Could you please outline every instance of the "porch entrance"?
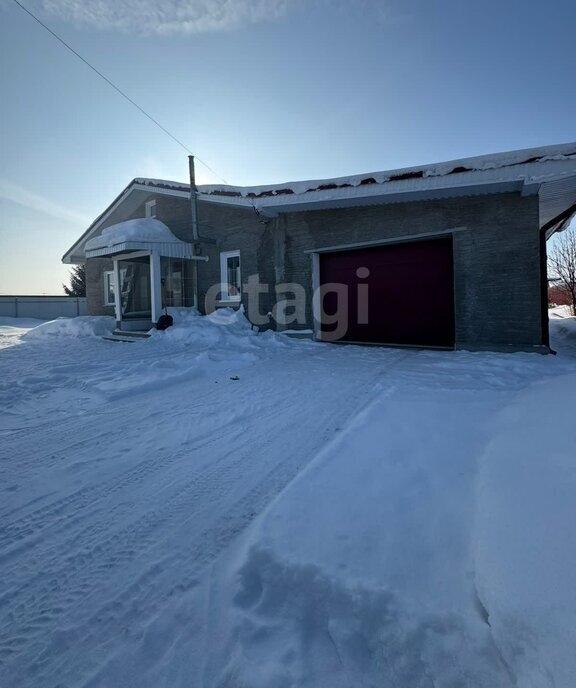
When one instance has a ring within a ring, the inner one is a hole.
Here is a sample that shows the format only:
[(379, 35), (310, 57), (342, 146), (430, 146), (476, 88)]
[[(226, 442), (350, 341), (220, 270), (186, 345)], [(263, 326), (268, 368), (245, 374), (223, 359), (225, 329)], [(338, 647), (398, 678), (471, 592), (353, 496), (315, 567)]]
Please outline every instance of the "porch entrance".
[(151, 295), (150, 262), (150, 256), (144, 256), (128, 259), (118, 259), (118, 269), (120, 276), (121, 290), (121, 312), (122, 320), (141, 320), (144, 328), (149, 321), (151, 327)]
[(88, 241), (86, 245), (86, 258), (111, 256), (114, 266), (114, 284), (121, 286), (114, 293), (117, 329), (129, 331), (146, 331), (159, 321), (164, 306), (183, 308), (195, 306), (196, 262), (209, 260), (204, 256), (196, 256), (193, 245), (177, 238), (166, 225), (154, 218), (138, 218), (105, 228), (101, 235)]
[[(152, 255), (117, 257), (119, 279), (121, 286), (120, 297), (122, 329), (131, 331), (146, 330), (150, 329), (157, 318), (153, 318), (152, 307)], [(160, 280), (161, 292), (160, 309), (167, 307), (185, 308), (194, 306), (194, 262), (186, 259), (160, 256)]]

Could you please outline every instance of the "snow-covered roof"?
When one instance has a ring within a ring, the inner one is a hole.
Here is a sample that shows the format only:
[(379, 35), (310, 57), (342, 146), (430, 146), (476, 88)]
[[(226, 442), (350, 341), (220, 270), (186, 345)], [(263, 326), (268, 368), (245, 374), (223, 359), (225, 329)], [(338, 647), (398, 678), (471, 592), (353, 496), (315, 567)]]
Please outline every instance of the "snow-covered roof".
[[(540, 195), (541, 227), (576, 202), (576, 142), (555, 145), (459, 159), (450, 161), (328, 179), (297, 181), (259, 186), (201, 185), (197, 187), (199, 201), (225, 205), (252, 207), (265, 215), (274, 216), (283, 212), (349, 207), (511, 191)], [(69, 263), (76, 255), (82, 243), (96, 232), (109, 213), (133, 193), (140, 192), (175, 195), (185, 197), (190, 195), (190, 184), (167, 180), (144, 178), (135, 178), (94, 222), (63, 258)]]
[(87, 257), (93, 257), (111, 255), (140, 250), (155, 251), (165, 256), (184, 258), (192, 258), (193, 253), (191, 244), (182, 241), (176, 237), (165, 224), (154, 218), (140, 218), (122, 222), (105, 228), (100, 235), (88, 240), (85, 245), (85, 252)]
[[(328, 179), (299, 181), (260, 186), (203, 185), (197, 186), (199, 201), (229, 205), (253, 207), (264, 214), (272, 217), (280, 213), (310, 210), (361, 206), (501, 192), (518, 192), (540, 195), (540, 218), (542, 226), (576, 201), (576, 142), (473, 157), (425, 165)], [(133, 181), (138, 188), (180, 195), (189, 194), (190, 185), (166, 180), (138, 178)]]
[[(257, 205), (274, 206), (289, 203), (287, 196), (305, 197), (312, 202), (311, 194), (324, 198), (338, 198), (352, 195), (351, 189), (361, 190), (366, 194), (414, 191), (466, 184), (518, 180), (529, 182), (540, 182), (565, 170), (570, 173), (576, 172), (576, 143), (570, 143), (473, 157), (437, 163), (327, 179), (298, 181), (258, 186), (202, 185), (197, 186), (200, 197), (215, 196), (232, 199), (258, 199)], [(138, 185), (177, 191), (189, 192), (189, 184), (166, 180), (137, 178), (132, 182)], [(569, 163), (560, 167), (556, 162)]]

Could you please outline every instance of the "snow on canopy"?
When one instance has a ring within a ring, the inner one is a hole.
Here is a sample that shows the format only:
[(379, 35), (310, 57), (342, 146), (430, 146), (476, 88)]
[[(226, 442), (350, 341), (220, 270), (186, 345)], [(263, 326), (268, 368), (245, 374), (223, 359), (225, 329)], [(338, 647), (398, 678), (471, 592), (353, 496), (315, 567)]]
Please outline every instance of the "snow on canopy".
[(116, 245), (128, 242), (171, 243), (180, 243), (180, 241), (170, 230), (165, 224), (158, 220), (153, 218), (139, 218), (122, 222), (108, 227), (103, 230), (102, 234), (89, 240), (86, 244), (86, 250), (93, 250), (103, 248), (110, 248)]

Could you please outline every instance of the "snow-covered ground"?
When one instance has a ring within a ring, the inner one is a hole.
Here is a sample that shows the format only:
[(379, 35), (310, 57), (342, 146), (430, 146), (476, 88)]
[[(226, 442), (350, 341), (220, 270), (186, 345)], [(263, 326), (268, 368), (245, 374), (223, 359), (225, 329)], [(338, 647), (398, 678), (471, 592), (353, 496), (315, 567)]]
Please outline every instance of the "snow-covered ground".
[(0, 317), (0, 349), (19, 343), (21, 337), (31, 329), (44, 323), (44, 321), (30, 318), (22, 318)]
[(568, 318), (572, 316), (571, 307), (566, 305), (556, 306), (549, 309), (549, 315), (550, 319)]
[(112, 323), (86, 318), (44, 324), (0, 321), (0, 604), (0, 687), (201, 687), (254, 688), (390, 686), (573, 687), (576, 674), (576, 449), (576, 318), (557, 318), (552, 323), (557, 356), (401, 350), (328, 345), (252, 332), (241, 316), (221, 313), (210, 318), (177, 316), (177, 327), (130, 345), (100, 339)]

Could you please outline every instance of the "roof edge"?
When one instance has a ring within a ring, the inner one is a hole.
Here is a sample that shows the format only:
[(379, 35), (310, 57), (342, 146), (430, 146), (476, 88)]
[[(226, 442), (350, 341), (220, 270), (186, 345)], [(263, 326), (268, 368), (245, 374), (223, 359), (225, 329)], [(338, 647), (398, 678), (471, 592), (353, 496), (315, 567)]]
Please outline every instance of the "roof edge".
[[(387, 183), (392, 183), (399, 193), (409, 193), (409, 189), (396, 187), (396, 182), (400, 182), (399, 187), (405, 187), (422, 179), (456, 176), (463, 173), (486, 172), (496, 169), (546, 162), (576, 159), (576, 142), (567, 143), (471, 157), (430, 164), (330, 179), (312, 180), (260, 186), (198, 185), (199, 200), (248, 207), (258, 199), (265, 205), (283, 206), (282, 199), (291, 200), (294, 205), (295, 197), (318, 193), (318, 201), (322, 198), (322, 192), (347, 193), (356, 189), (367, 196), (371, 195), (367, 187), (374, 186), (380, 189)], [(133, 179), (97, 217), (70, 248), (63, 254), (62, 263), (73, 263), (78, 257), (73, 253), (101, 224), (109, 214), (135, 190), (186, 197), (190, 194), (190, 185), (186, 183), (137, 177)], [(315, 205), (308, 196), (305, 202)]]

